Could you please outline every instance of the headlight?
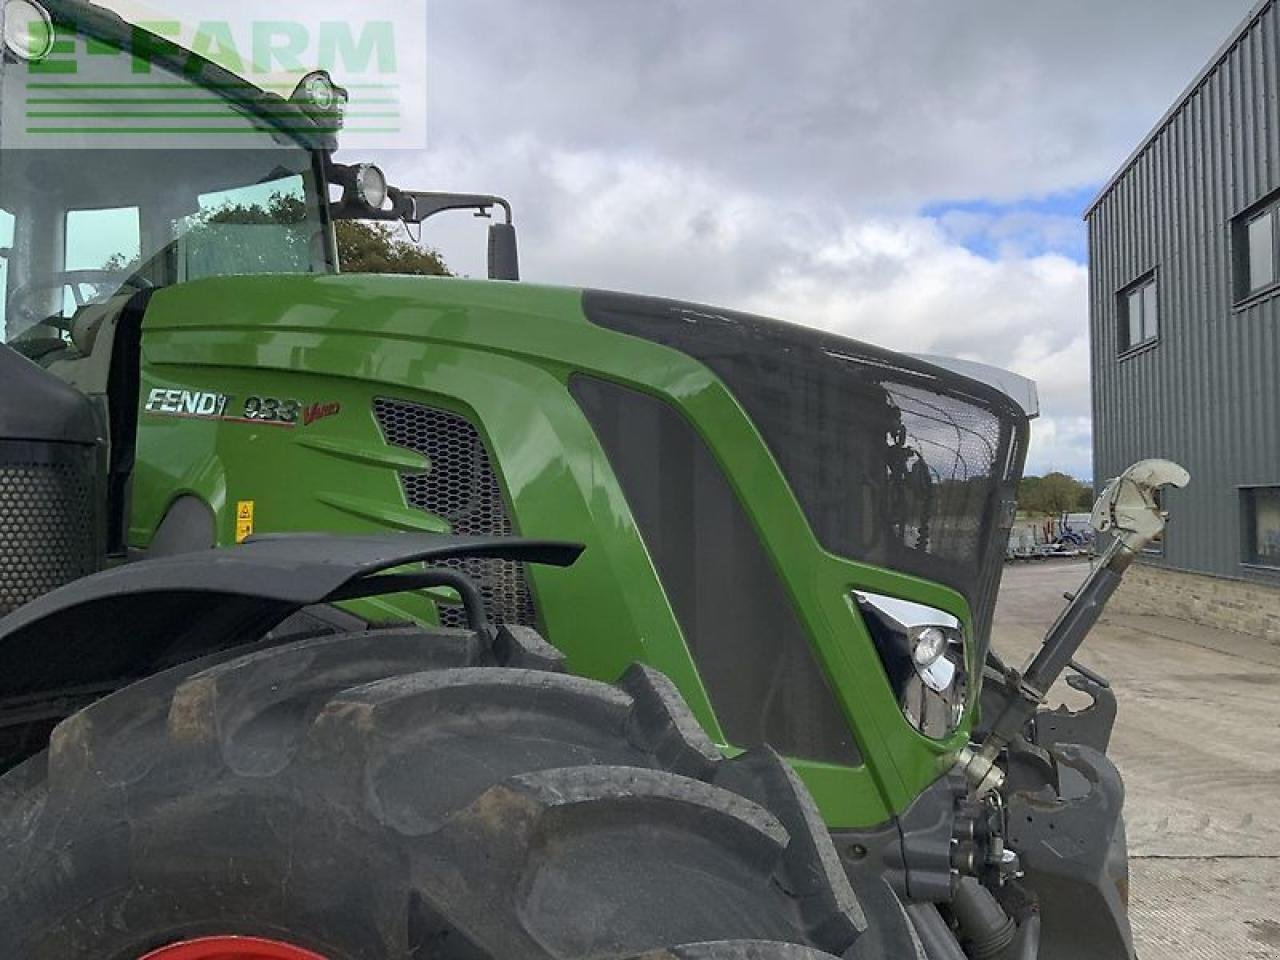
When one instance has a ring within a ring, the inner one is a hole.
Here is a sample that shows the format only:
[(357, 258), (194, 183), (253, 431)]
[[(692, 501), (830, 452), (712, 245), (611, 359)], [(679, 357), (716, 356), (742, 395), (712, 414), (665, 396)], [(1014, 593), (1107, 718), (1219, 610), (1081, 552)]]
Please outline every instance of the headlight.
[(912, 656), (917, 668), (926, 669), (932, 666), (946, 653), (947, 636), (938, 626), (926, 626), (922, 628), (914, 628), (912, 643)]
[(968, 684), (965, 635), (958, 618), (931, 607), (877, 594), (855, 592), (854, 597), (863, 615), (905, 716), (919, 732), (936, 739), (942, 739), (954, 732), (962, 722), (967, 704)]
[(50, 15), (41, 5), (30, 0), (5, 0), (3, 7), (3, 38), (5, 50), (22, 61), (39, 61), (47, 58), (52, 51), (55, 41), (54, 27)]

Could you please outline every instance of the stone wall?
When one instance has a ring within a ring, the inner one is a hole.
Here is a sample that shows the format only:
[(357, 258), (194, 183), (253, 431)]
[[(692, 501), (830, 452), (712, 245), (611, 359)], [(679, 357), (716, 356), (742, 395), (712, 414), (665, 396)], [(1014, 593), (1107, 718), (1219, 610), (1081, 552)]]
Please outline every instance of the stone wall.
[(1107, 610), (1122, 613), (1170, 616), (1216, 628), (1263, 637), (1280, 646), (1280, 586), (1232, 580), (1171, 570), (1139, 562), (1126, 573), (1124, 581)]

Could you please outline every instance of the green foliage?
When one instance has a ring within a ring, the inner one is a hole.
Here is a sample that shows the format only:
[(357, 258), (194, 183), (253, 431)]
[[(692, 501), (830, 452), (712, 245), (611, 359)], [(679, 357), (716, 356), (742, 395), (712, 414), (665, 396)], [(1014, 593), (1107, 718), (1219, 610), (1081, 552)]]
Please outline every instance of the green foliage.
[(341, 270), (345, 273), (425, 275), (436, 276), (451, 276), (451, 272), (437, 251), (423, 247), (397, 232), (400, 228), (387, 226), (374, 222), (344, 220), (336, 223), (337, 243)]
[(191, 277), (283, 273), (291, 273), (310, 269), (313, 259), (314, 231), (319, 221), (308, 208), (305, 198), (294, 194), (274, 192), (266, 203), (229, 201), (186, 218), (184, 226), (187, 268)]
[(1018, 496), (1019, 511), (1028, 514), (1059, 515), (1063, 513), (1089, 511), (1092, 507), (1094, 496), (1090, 487), (1065, 474), (1054, 472), (1042, 477), (1031, 476), (1023, 478), (1019, 485)]
[(302, 197), (277, 192), (272, 194), (267, 206), (255, 203), (226, 203), (216, 208), (196, 215), (188, 220), (193, 227), (203, 223), (251, 225), (302, 224), (308, 220), (305, 201)]
[[(224, 273), (230, 274), (288, 272), (291, 265), (309, 263), (311, 240), (305, 227), (309, 219), (304, 197), (274, 192), (266, 203), (229, 203), (186, 217), (181, 226), (188, 248), (199, 252), (201, 274)], [(335, 224), (340, 266), (344, 273), (449, 276), (454, 275), (436, 250), (422, 247), (398, 232), (402, 227), (364, 221), (340, 221)], [(101, 269), (128, 275), (140, 268), (139, 260), (116, 254)], [(274, 227), (279, 229), (259, 235), (257, 231), (237, 232), (236, 227)], [(103, 284), (102, 295), (113, 292), (116, 284)]]
[[(365, 221), (343, 220), (336, 223), (336, 237), (341, 270), (346, 273), (367, 274), (394, 274), (450, 276), (451, 272), (437, 251), (420, 246), (404, 234), (402, 226)], [(227, 224), (256, 225), (303, 223), (308, 219), (304, 200), (298, 196), (274, 194), (266, 208), (256, 204), (223, 206), (208, 216), (207, 222)]]
[[(310, 242), (305, 229), (309, 214), (304, 199), (297, 196), (274, 192), (266, 204), (229, 202), (185, 217), (176, 224), (176, 231), (183, 236), (188, 253), (195, 261), (196, 275), (262, 273), (284, 270), (310, 261)], [(144, 267), (140, 258), (113, 254), (100, 269), (128, 276)], [(116, 291), (118, 283), (99, 284), (98, 296), (106, 296)], [(271, 231), (237, 231), (239, 227), (279, 228)]]

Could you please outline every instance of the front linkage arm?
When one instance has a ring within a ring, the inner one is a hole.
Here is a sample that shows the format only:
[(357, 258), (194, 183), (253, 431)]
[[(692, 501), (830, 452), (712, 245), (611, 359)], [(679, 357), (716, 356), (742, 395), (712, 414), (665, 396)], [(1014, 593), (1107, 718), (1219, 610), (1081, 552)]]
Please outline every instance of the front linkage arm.
[(1145, 460), (1135, 464), (1109, 484), (1095, 505), (1091, 522), (1098, 534), (1110, 534), (1112, 539), (1095, 568), (1050, 629), (1040, 650), (1021, 675), (1011, 675), (1013, 696), (991, 726), (989, 734), (977, 749), (964, 750), (959, 761), (976, 799), (989, 794), (1001, 786), (1005, 774), (995, 763), (1002, 752), (1021, 735), (1047, 698), (1050, 689), (1075, 656), (1135, 557), (1163, 531), (1167, 518), (1157, 501), (1157, 493), (1166, 486), (1185, 487), (1191, 479), (1186, 469), (1166, 460)]
[[(1124, 791), (1119, 773), (1104, 754), (1115, 702), (1104, 681), (1074, 666), (1073, 659), (1133, 560), (1164, 528), (1166, 519), (1156, 498), (1163, 486), (1185, 487), (1190, 478), (1184, 469), (1165, 460), (1140, 461), (1108, 485), (1095, 508), (1091, 525), (1112, 538), (1095, 568), (1050, 629), (1041, 648), (1022, 672), (1000, 666), (983, 696), (991, 721), (986, 734), (957, 758), (957, 790), (969, 792), (959, 809), (988, 831), (965, 872), (977, 879), (962, 879), (951, 907), (973, 956), (1034, 957), (1038, 960), (1133, 960), (1134, 954), (1127, 912), (1127, 848), (1122, 814)], [(1041, 710), (1054, 683), (1068, 666), (1077, 670), (1071, 686), (1090, 692), (1095, 706), (1081, 713)]]

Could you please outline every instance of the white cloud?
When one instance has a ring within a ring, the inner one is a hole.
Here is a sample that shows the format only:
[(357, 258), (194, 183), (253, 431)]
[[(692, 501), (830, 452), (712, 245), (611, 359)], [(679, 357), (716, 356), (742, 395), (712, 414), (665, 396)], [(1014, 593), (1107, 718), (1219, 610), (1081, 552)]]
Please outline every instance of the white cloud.
[[(530, 142), (505, 145), (499, 155), (520, 157), (516, 177), (508, 180), (523, 226), (523, 264), (526, 277), (536, 281), (622, 289), (697, 300), (779, 317), (903, 351), (963, 356), (1009, 368), (1039, 381), (1045, 419), (1037, 431), (1031, 468), (1057, 467), (1085, 477), (1090, 473), (1086, 271), (1083, 265), (1055, 254), (987, 260), (957, 244), (938, 220), (924, 217), (853, 218), (827, 206), (784, 205), (736, 188), (705, 171), (696, 172), (657, 160), (556, 150)], [(426, 239), (449, 250), (452, 263), (475, 275), (483, 271), (483, 233), (464, 217), (431, 227)], [(477, 154), (436, 151), (410, 176), (439, 183), (464, 170), (481, 177), (489, 173), (489, 161)]]
[[(1252, 0), (1082, 0), (1072, 3), (811, 0), (791, 7), (761, 0), (539, 0), (434, 0), (429, 28), (430, 150), (382, 157), (394, 180), (418, 188), (496, 191), (514, 201), (526, 275), (533, 280), (634, 290), (764, 312), (903, 350), (956, 354), (1008, 367), (1039, 381), (1044, 416), (1035, 429), (1030, 469), (1090, 474), (1086, 269), (1060, 251), (1078, 254), (1080, 227), (1073, 217), (1014, 208), (992, 213), (953, 209), (937, 218), (920, 214), (958, 200), (1014, 200), (1096, 185), (1108, 177), (1245, 12)], [(484, 234), (466, 217), (431, 224), (426, 235), (464, 273), (483, 273)]]

